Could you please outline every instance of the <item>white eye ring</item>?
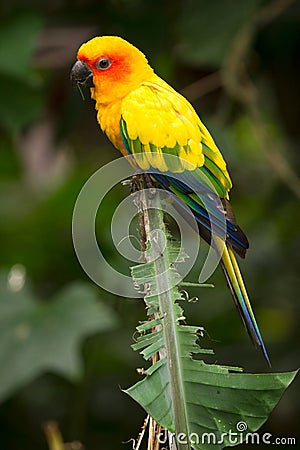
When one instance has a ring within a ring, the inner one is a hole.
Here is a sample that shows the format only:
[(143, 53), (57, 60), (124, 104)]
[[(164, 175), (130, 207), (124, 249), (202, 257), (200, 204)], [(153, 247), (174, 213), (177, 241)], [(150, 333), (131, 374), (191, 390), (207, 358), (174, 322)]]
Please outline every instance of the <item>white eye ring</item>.
[(99, 59), (96, 64), (96, 68), (102, 70), (107, 70), (112, 64), (112, 62), (107, 58), (103, 57)]

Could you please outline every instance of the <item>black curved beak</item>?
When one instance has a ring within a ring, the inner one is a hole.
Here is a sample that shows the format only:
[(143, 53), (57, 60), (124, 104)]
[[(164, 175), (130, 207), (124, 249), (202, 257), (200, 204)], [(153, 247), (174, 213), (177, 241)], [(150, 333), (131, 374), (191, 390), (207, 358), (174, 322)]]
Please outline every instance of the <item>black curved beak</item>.
[(80, 84), (89, 88), (94, 87), (93, 78), (93, 74), (89, 67), (88, 68), (87, 64), (82, 61), (78, 60), (73, 66), (71, 70), (70, 76), (71, 82), (74, 86), (79, 87)]

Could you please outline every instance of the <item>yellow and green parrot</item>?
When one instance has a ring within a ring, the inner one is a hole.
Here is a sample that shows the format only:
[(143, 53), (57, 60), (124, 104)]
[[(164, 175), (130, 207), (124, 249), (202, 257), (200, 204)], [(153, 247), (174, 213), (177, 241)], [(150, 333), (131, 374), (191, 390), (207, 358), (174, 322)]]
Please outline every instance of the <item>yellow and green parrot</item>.
[[(197, 222), (200, 234), (211, 246), (212, 222), (216, 251), (222, 252), (221, 265), (233, 298), (246, 329), (253, 342), (260, 347), (269, 365), (271, 363), (252, 309), (242, 277), (235, 257), (235, 253), (244, 258), (249, 245), (246, 236), (237, 224), (229, 202), (229, 194), (232, 184), (223, 158), (210, 134), (188, 101), (154, 73), (144, 54), (131, 44), (118, 36), (102, 36), (91, 39), (78, 49), (77, 60), (71, 71), (71, 81), (79, 87), (84, 85), (90, 88), (91, 96), (96, 101), (97, 118), (99, 125), (112, 143), (123, 155), (129, 155), (133, 165), (138, 166), (145, 171), (150, 170), (151, 176), (159, 186), (175, 195), (189, 207)], [(222, 234), (218, 237), (218, 228), (222, 229), (222, 220), (226, 224), (226, 235)], [(209, 215), (201, 196), (209, 200)], [(174, 155), (171, 165), (166, 155)], [(220, 198), (222, 203), (222, 218), (220, 222)]]

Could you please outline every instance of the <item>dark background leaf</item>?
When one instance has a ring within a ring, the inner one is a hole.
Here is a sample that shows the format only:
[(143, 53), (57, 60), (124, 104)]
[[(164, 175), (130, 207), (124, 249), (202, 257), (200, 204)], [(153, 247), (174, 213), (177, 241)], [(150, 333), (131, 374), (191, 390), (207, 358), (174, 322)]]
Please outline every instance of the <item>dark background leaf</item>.
[(220, 67), (230, 48), (233, 39), (238, 30), (244, 25), (253, 20), (254, 16), (262, 2), (261, 0), (247, 0), (243, 2), (213, 0), (208, 2), (204, 0), (187, 0), (182, 9), (181, 23), (179, 28), (180, 38), (180, 43), (179, 54), (183, 61), (199, 67)]
[(81, 354), (81, 349), (84, 339), (88, 336), (97, 332), (110, 330), (116, 326), (115, 314), (103, 303), (98, 300), (93, 287), (82, 283), (74, 283), (66, 288), (53, 299), (43, 302), (37, 300), (31, 290), (26, 286), (19, 289), (15, 283), (19, 283), (18, 277), (22, 276), (22, 272), (18, 272), (17, 266), (8, 277), (1, 273), (0, 286), (0, 337), (1, 373), (0, 402), (13, 392), (43, 373), (48, 372), (56, 373), (74, 381), (81, 375), (83, 370)]

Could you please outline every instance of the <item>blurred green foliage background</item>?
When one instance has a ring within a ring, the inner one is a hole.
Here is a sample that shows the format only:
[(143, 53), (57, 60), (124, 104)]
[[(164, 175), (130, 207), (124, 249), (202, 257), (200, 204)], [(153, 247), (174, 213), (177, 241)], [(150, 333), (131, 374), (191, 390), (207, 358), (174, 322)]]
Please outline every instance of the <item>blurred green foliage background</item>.
[[(0, 448), (4, 450), (47, 449), (44, 427), (49, 420), (56, 420), (66, 441), (80, 441), (86, 450), (131, 448), (132, 443), (121, 443), (137, 436), (144, 417), (144, 411), (121, 391), (139, 379), (135, 369), (144, 363), (131, 349), (135, 325), (146, 317), (142, 300), (115, 297), (94, 285), (81, 268), (73, 250), (71, 231), (72, 210), (82, 185), (96, 169), (119, 156), (99, 130), (92, 101), (83, 99), (70, 85), (69, 76), (79, 45), (96, 35), (109, 34), (122, 36), (144, 51), (156, 72), (188, 97), (212, 133), (226, 160), (234, 183), (231, 200), (240, 224), (249, 237), (251, 248), (241, 266), (270, 355), (274, 372), (296, 369), (299, 359), (299, 225), (300, 221), (299, 206), (300, 91), (300, 2), (284, 0), (209, 0), (72, 0), (55, 0), (48, 2), (14, 0), (1, 3), (0, 42), (0, 282)], [(251, 345), (240, 323), (221, 272), (217, 271), (212, 278), (215, 290), (191, 290), (190, 295), (200, 296), (198, 303), (186, 305), (186, 313), (190, 324), (204, 326), (208, 333), (203, 345), (215, 348), (218, 363), (243, 366), (248, 371), (266, 371), (262, 356)], [(295, 383), (289, 390), (263, 429), (277, 436), (295, 436), (299, 427), (299, 384)], [(112, 192), (110, 200), (97, 219), (97, 228), (106, 256), (115, 267), (128, 271), (128, 262), (119, 255), (110, 237), (110, 218), (114, 208), (128, 193), (128, 187), (120, 186)], [(198, 269), (188, 279), (194, 282)]]

